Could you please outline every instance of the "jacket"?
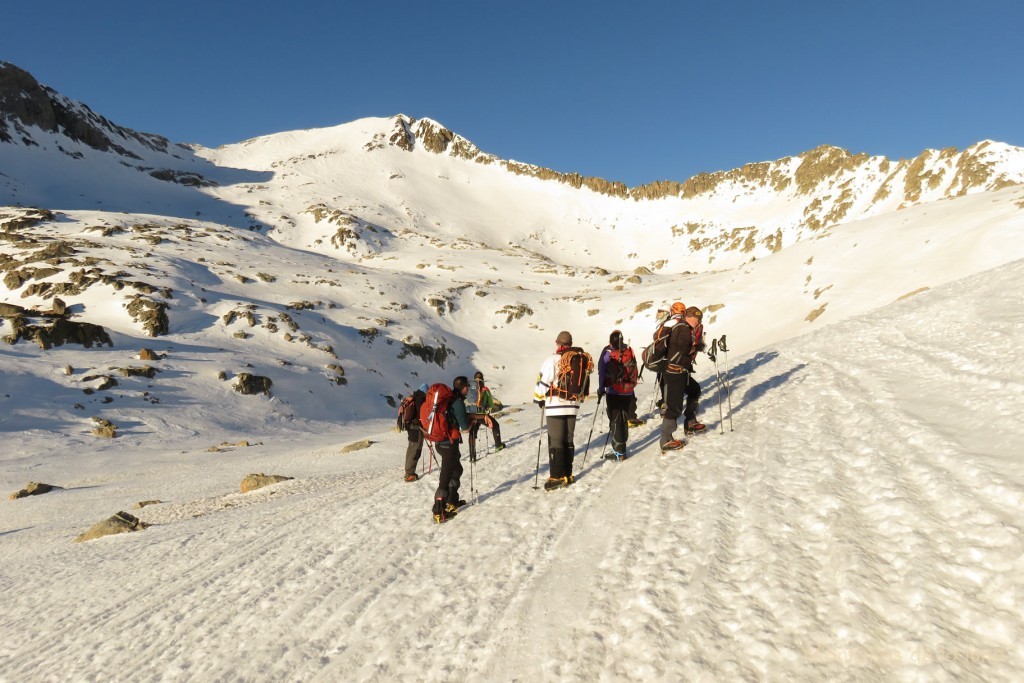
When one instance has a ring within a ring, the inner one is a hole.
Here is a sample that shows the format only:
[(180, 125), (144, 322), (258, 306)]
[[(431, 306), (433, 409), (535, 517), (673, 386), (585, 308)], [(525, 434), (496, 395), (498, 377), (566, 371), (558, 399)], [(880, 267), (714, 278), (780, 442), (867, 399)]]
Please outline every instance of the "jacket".
[(558, 351), (545, 359), (541, 367), (534, 393), (534, 402), (543, 402), (546, 416), (552, 417), (565, 416), (577, 416), (580, 404), (551, 394), (550, 387), (555, 384), (558, 365), (562, 351), (564, 351), (569, 347), (560, 347)]

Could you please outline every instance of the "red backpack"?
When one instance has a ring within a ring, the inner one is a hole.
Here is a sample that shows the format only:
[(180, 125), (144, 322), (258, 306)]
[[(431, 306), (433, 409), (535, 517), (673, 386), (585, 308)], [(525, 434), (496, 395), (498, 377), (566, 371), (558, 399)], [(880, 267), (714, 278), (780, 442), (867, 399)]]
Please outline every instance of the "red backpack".
[(442, 383), (435, 383), (428, 388), (425, 399), (421, 407), (419, 417), (424, 437), (428, 441), (435, 443), (449, 440), (456, 441), (460, 438), (461, 434), (456, 426), (454, 426), (449, 411), (455, 395), (450, 387)]
[(626, 395), (633, 392), (638, 382), (638, 368), (632, 347), (626, 346), (624, 350), (611, 349), (606, 367), (606, 382), (617, 394)]

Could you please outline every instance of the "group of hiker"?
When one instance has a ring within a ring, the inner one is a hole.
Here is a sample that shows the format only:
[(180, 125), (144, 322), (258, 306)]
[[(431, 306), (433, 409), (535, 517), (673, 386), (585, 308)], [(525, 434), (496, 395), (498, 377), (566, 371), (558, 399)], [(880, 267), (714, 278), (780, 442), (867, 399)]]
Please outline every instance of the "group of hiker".
[[(452, 518), (466, 502), (458, 496), (463, 470), (459, 448), (463, 432), (469, 431), (470, 463), (477, 461), (477, 436), (482, 426), (492, 431), (495, 452), (504, 448), (494, 411), (500, 407), (485, 384), (482, 372), (476, 372), (471, 383), (466, 376), (457, 376), (451, 384), (422, 385), (399, 407), (399, 428), (409, 432), (405, 466), (405, 481), (417, 481), (416, 469), (425, 440), (440, 458), (440, 476), (431, 511), (436, 524)], [(654, 340), (642, 353), (642, 367), (655, 372), (659, 390), (657, 405), (662, 418), (658, 443), (663, 452), (678, 450), (686, 444), (674, 435), (682, 416), (685, 435), (701, 433), (707, 428), (697, 418), (701, 388), (693, 376), (696, 355), (705, 349), (701, 309), (674, 302), (668, 310), (658, 311)], [(560, 331), (554, 340), (555, 351), (542, 362), (533, 399), (540, 408), (547, 435), (549, 470), (544, 489), (550, 491), (573, 484), (576, 418), (581, 404), (590, 394), (590, 378), (595, 368), (592, 356), (574, 344), (570, 331)], [(646, 423), (638, 416), (635, 390), (642, 370), (637, 357), (619, 329), (615, 329), (597, 359), (598, 401), (605, 400), (612, 460), (620, 461), (628, 457), (628, 430)]]

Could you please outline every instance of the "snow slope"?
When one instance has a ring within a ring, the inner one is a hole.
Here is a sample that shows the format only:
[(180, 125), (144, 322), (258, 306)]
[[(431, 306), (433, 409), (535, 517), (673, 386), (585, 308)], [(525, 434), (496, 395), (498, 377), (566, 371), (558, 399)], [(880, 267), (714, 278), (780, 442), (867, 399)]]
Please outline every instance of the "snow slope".
[[(484, 457), (464, 476), (463, 493), (478, 502), (442, 528), (429, 525), (428, 506), (437, 471), (414, 484), (401, 482), (403, 436), (369, 423), (295, 441), (291, 436), (220, 454), (168, 448), (122, 456), (83, 453), (56, 458), (40, 453), (19, 474), (58, 479), (65, 491), (3, 504), (0, 562), (5, 607), (0, 618), (0, 679), (9, 680), (964, 680), (1013, 681), (1024, 671), (1021, 522), (1024, 503), (1021, 412), (1024, 407), (1024, 312), (1019, 289), (1024, 262), (1018, 261), (787, 342), (730, 358), (733, 418), (719, 424), (712, 369), (702, 360), (709, 430), (677, 454), (660, 455), (650, 426), (631, 432), (632, 458), (620, 464), (600, 460), (604, 424), (587, 440), (592, 402), (581, 417), (576, 486), (550, 493), (534, 490), (538, 416), (529, 408), (501, 419), (510, 449)], [(143, 498), (167, 501), (137, 511), (153, 528), (83, 544), (69, 543), (84, 527)], [(297, 478), (247, 495), (231, 491), (247, 471), (280, 472)], [(376, 441), (370, 448), (341, 456), (337, 447), (360, 436)]]

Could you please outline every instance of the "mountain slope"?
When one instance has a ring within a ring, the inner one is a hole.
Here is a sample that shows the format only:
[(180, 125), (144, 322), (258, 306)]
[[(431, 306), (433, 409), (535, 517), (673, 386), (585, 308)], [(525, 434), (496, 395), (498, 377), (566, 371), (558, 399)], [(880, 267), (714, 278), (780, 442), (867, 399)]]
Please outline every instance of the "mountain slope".
[[(538, 432), (532, 408), (501, 418), (510, 449), (481, 458), (462, 490), (480, 501), (444, 527), (430, 527), (427, 510), (437, 471), (412, 485), (400, 481), (404, 437), (371, 424), (338, 438), (370, 437), (377, 444), (348, 455), (337, 455), (337, 441), (310, 432), (300, 445), (286, 438), (218, 454), (166, 447), (115, 462), (97, 451), (61, 462), (37, 456), (32, 475), (66, 486), (63, 492), (6, 504), (0, 551), (6, 618), (0, 629), (0, 674), (29, 679), (44, 667), (53, 677), (346, 679), (653, 680), (740, 679), (1012, 680), (1024, 664), (1017, 596), (1021, 590), (1024, 472), (1014, 450), (1024, 436), (1018, 416), (1024, 407), (1024, 319), (1018, 293), (1024, 262), (1017, 261), (786, 343), (730, 358), (734, 432), (717, 421), (714, 382), (706, 381), (708, 432), (677, 454), (660, 456), (651, 426), (630, 432), (632, 458), (620, 464), (600, 461), (605, 426), (599, 419), (583, 463), (586, 429), (579, 429), (578, 484), (554, 493), (533, 490)], [(137, 512), (152, 528), (80, 545), (68, 542), (86, 526), (134, 500), (166, 500)], [(230, 493), (246, 471), (280, 472), (297, 478), (250, 494)], [(589, 426), (591, 401), (581, 418)]]

